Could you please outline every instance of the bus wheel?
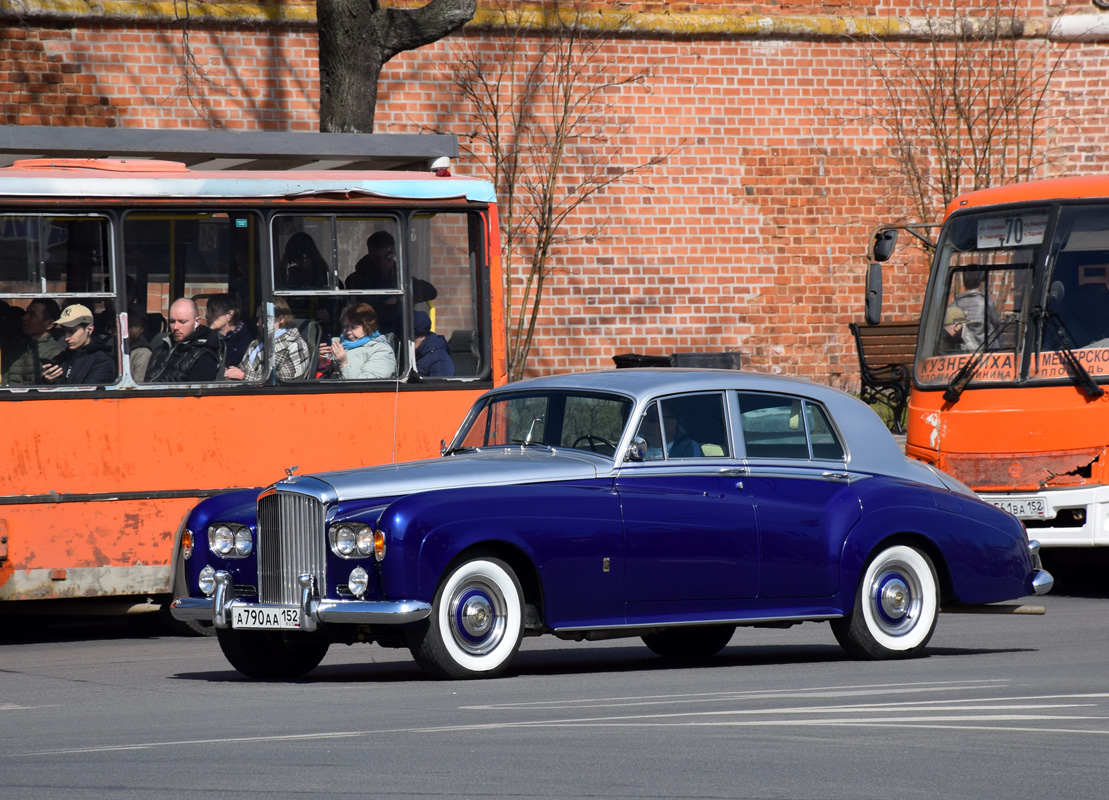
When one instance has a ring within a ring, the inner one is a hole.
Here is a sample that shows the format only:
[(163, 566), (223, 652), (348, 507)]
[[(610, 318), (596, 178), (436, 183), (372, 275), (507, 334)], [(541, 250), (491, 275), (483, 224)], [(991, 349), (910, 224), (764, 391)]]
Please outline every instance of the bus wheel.
[(643, 636), (642, 640), (654, 653), (668, 659), (678, 661), (695, 661), (705, 659), (715, 655), (727, 645), (735, 630), (735, 625), (719, 625), (714, 626), (672, 628)]
[(870, 561), (857, 589), (854, 610), (844, 618), (832, 620), (831, 626), (838, 642), (851, 657), (868, 660), (906, 658), (917, 654), (926, 646), (935, 629), (939, 606), (938, 583), (934, 566), (926, 554), (912, 547), (899, 545), (884, 549)]
[(261, 680), (286, 680), (301, 677), (319, 665), (328, 651), (329, 641), (295, 633), (289, 634), (273, 631), (246, 631), (230, 629), (217, 629), (216, 634), (222, 651), (229, 662), (235, 669), (249, 677)]
[(429, 618), (408, 631), (408, 644), (415, 660), (428, 673), (441, 678), (484, 678), (499, 675), (507, 667), (519, 648), (523, 632), (523, 597), (520, 585), (511, 568), (501, 560), (490, 557), (481, 557), (461, 563), (449, 570), (437, 591)]

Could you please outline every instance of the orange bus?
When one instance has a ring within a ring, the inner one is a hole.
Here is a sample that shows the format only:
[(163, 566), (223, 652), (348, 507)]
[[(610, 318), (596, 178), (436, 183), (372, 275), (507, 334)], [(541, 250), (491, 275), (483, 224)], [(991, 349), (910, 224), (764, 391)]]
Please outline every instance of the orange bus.
[(1109, 545), (1109, 268), (1109, 176), (1040, 181), (988, 189), (960, 196), (948, 207), (938, 239), (922, 309), (908, 413), (906, 452), (957, 477), (989, 502), (1018, 516), (1044, 548), (1073, 548)]
[[(200, 499), (233, 487), (263, 487), (296, 468), (306, 472), (436, 456), (478, 394), (505, 379), (498, 229), (493, 189), (487, 182), (449, 176), (449, 171), (275, 170), (192, 169), (171, 160), (41, 158), (18, 161), (0, 170), (0, 403), (4, 426), (0, 478), (0, 614), (31, 611), (30, 603), (75, 598), (112, 598), (111, 609), (155, 609), (172, 595), (174, 541), (184, 514)], [(111, 359), (111, 376), (85, 386), (74, 369), (52, 384), (45, 377), (52, 362), (88, 355), (94, 347)], [(337, 371), (319, 346), (334, 341), (349, 365), (365, 339), (392, 367), (384, 373)], [(345, 337), (343, 308), (364, 302), (375, 310), (376, 323), (364, 315), (359, 337)], [(172, 369), (190, 341), (209, 348), (199, 371)], [(425, 342), (441, 350), (439, 370), (421, 375)]]

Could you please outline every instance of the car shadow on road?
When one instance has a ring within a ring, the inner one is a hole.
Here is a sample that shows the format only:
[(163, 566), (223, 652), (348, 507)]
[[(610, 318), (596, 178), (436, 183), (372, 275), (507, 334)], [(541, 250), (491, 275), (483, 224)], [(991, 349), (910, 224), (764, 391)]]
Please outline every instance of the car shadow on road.
[[(677, 661), (664, 659), (643, 648), (623, 646), (593, 646), (576, 649), (521, 651), (501, 679), (524, 677), (573, 676), (614, 673), (659, 672), (694, 669), (703, 670), (789, 666), (849, 661), (849, 657), (836, 645), (811, 645), (730, 646), (715, 656), (701, 660)], [(301, 678), (278, 682), (287, 683), (379, 683), (436, 682), (434, 678), (422, 672), (414, 662), (398, 662), (376, 663), (369, 661), (331, 665), (324, 664)], [(925, 649), (922, 659), (1035, 652), (1035, 648), (966, 648), (941, 647)], [(248, 681), (252, 680), (229, 668), (221, 671), (183, 672), (170, 677), (177, 680), (218, 683)]]

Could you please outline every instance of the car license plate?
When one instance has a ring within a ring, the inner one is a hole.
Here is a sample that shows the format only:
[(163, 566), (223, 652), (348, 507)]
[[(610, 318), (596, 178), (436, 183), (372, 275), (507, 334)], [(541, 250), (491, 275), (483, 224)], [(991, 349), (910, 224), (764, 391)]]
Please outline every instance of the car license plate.
[(292, 629), (300, 629), (301, 625), (300, 614), (300, 609), (295, 607), (244, 607), (233, 609), (232, 628), (239, 629), (271, 630)]
[(1025, 498), (992, 499), (988, 501), (993, 505), (1010, 513), (1019, 518), (1026, 519), (1042, 518), (1046, 516), (1046, 500), (1041, 497), (1023, 497)]

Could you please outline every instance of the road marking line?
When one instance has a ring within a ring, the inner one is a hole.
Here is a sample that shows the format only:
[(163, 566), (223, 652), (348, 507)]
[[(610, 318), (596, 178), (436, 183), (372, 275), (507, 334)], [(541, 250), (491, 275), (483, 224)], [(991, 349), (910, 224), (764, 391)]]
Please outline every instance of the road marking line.
[[(1022, 698), (933, 699), (920, 701), (759, 709), (740, 709), (590, 717), (561, 720), (525, 720), (370, 731), (344, 731), (264, 736), (233, 737), (59, 749), (8, 754), (4, 757), (56, 755), (133, 750), (163, 747), (258, 742), (306, 741), (408, 733), (447, 733), (520, 728), (567, 727), (739, 727), (833, 727), (842, 726), (867, 727), (980, 729), (991, 731), (1063, 732), (1107, 735), (1109, 730), (1040, 728), (1006, 726), (952, 725), (957, 722), (992, 722), (1084, 720), (1093, 722), (1109, 719), (1101, 715), (995, 713), (1007, 710), (1018, 711), (1098, 708), (1098, 703), (1032, 703), (1031, 700), (1082, 700), (1108, 698), (1109, 692), (1069, 695), (1050, 695)], [(876, 712), (883, 710), (895, 710), (903, 713), (895, 721), (886, 716), (871, 717), (841, 716)], [(771, 715), (803, 717), (782, 719), (754, 719), (750, 717)], [(970, 709), (995, 712), (983, 715), (966, 714)], [(838, 718), (821, 718), (827, 714), (839, 714)]]

